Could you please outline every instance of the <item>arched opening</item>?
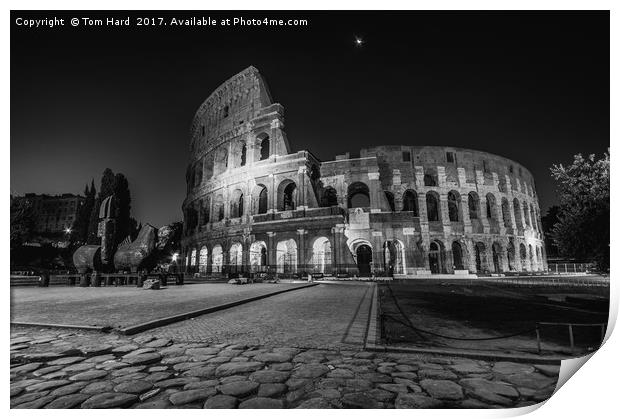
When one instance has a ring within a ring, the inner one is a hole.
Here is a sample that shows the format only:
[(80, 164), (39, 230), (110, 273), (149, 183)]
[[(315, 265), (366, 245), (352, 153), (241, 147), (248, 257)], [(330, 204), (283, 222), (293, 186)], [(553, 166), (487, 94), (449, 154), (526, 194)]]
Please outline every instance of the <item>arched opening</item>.
[(428, 222), (436, 221), (440, 221), (439, 200), (438, 195), (434, 192), (427, 192), (426, 195), (427, 216)]
[(486, 217), (489, 219), (495, 219), (496, 207), (496, 201), (494, 195), (490, 193), (489, 192), (486, 196)]
[(269, 136), (265, 136), (261, 141), (260, 146), (260, 156), (259, 160), (265, 160), (269, 158), (270, 154), (270, 141)]
[(241, 190), (237, 189), (232, 194), (231, 200), (230, 217), (235, 218), (241, 217), (243, 215), (244, 205), (243, 201), (244, 197)]
[(515, 259), (515, 250), (514, 246), (512, 242), (510, 242), (507, 249), (508, 267), (510, 271), (512, 271), (516, 270)]
[(507, 199), (503, 197), (502, 202), (502, 215), (503, 219), (504, 227), (509, 228), (511, 227), (511, 218), (509, 204)]
[(287, 240), (278, 242), (276, 250), (277, 252), (277, 272), (284, 274), (292, 274), (296, 273), (297, 267), (297, 247), (296, 242), (292, 239)]
[(297, 190), (295, 182), (287, 179), (280, 183), (278, 190), (278, 210), (282, 211), (295, 210), (296, 206)]
[(197, 260), (197, 251), (196, 249), (192, 249), (190, 259), (190, 266), (195, 268)]
[(323, 192), (323, 194), (321, 200), (321, 207), (326, 207), (337, 206), (338, 204), (337, 193), (335, 189), (331, 187), (327, 187)]
[(250, 249), (250, 265), (252, 272), (265, 272), (267, 265), (267, 252), (266, 245), (264, 241), (256, 241), (251, 244)]
[(460, 221), (460, 216), (459, 218), (460, 210), (460, 197), (457, 191), (450, 191), (447, 198), (448, 200), (448, 204), (449, 220), (452, 222), (456, 222)]
[(225, 146), (221, 146), (214, 154), (214, 161), (213, 165), (214, 167), (214, 175), (218, 175), (222, 173), (227, 170), (228, 164), (228, 151)]
[(267, 189), (263, 184), (259, 184), (255, 186), (255, 187), (252, 193), (252, 199), (254, 208), (253, 209), (253, 214), (263, 214), (267, 213), (268, 207), (268, 196)]
[(417, 193), (412, 190), (406, 190), (403, 195), (403, 211), (409, 211), (413, 212), (413, 216), (415, 217), (419, 216), (418, 207), (418, 200)]
[(479, 199), (478, 195), (474, 192), (470, 192), (468, 195), (468, 203), (469, 213), (470, 219), (477, 219), (479, 218), (478, 213), (479, 215)]
[(247, 148), (245, 143), (244, 143), (241, 148), (241, 157), (240, 166), (245, 166), (247, 157)]
[(388, 191), (384, 191), (387, 202), (390, 209), (390, 211), (394, 212), (395, 210), (395, 199), (393, 193)]
[(494, 242), (492, 246), (492, 253), (493, 263), (494, 273), (498, 273), (498, 274), (502, 272), (501, 247), (500, 243)]
[(452, 254), (453, 260), (454, 270), (464, 270), (463, 255), (462, 247), (460, 243), (456, 241), (455, 240), (452, 244)]
[(356, 258), (359, 276), (363, 277), (370, 276), (371, 269), (372, 255), (372, 250), (370, 246), (366, 244), (362, 244), (356, 247)]
[(476, 269), (479, 274), (487, 270), (486, 257), (486, 247), (483, 242), (477, 242), (475, 245), (475, 257)]
[(527, 251), (525, 246), (522, 242), (519, 247), (520, 250), (521, 266), (522, 271), (526, 271), (527, 269)]
[(526, 226), (529, 227), (531, 226), (531, 222), (529, 208), (527, 202), (524, 201), (523, 204), (523, 214)]
[(384, 262), (384, 271), (390, 276), (397, 274), (401, 274), (405, 273), (405, 256), (404, 247), (399, 240), (389, 240), (384, 243)]
[(332, 263), (332, 256), (331, 245), (329, 241), (326, 237), (319, 237), (314, 241), (312, 249), (313, 252), (312, 257), (313, 271), (319, 273), (327, 273)]
[(204, 246), (200, 249), (199, 258), (199, 272), (204, 275), (207, 271), (208, 259), (208, 250), (206, 246)]
[(367, 185), (361, 182), (356, 182), (348, 186), (347, 200), (348, 208), (365, 208), (370, 207), (370, 200), (369, 189)]
[(223, 251), (221, 246), (219, 245), (215, 245), (212, 251), (212, 271), (213, 273), (217, 273), (222, 272), (223, 262)]
[(431, 273), (436, 274), (445, 273), (445, 261), (442, 242), (436, 241), (431, 241), (429, 248), (429, 266)]
[(242, 271), (243, 257), (243, 249), (241, 243), (233, 243), (230, 248), (229, 255), (229, 264), (230, 272), (234, 273), (238, 273)]
[(214, 205), (214, 209), (216, 220), (214, 221), (222, 221), (224, 218), (224, 204), (222, 195), (218, 195), (215, 200)]
[(516, 227), (522, 229), (523, 227), (522, 220), (522, 216), (519, 202), (516, 198), (513, 200), (514, 214), (516, 225)]

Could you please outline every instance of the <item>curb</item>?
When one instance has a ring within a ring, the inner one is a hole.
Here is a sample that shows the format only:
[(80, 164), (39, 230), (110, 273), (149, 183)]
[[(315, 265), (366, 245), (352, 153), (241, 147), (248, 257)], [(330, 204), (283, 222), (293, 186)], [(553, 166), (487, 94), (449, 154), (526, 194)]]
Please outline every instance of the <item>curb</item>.
[(181, 321), (198, 316), (215, 312), (273, 296), (284, 293), (320, 285), (316, 282), (296, 287), (277, 291), (224, 304), (193, 311), (158, 319), (128, 327), (118, 330), (118, 332), (124, 335), (131, 335), (155, 328)]
[(42, 327), (55, 328), (74, 329), (94, 331), (103, 332), (109, 332), (112, 328), (109, 326), (99, 326), (77, 325), (55, 324), (40, 323), (18, 322), (10, 322), (11, 327), (12, 326)]
[(556, 365), (564, 360), (570, 359), (571, 357), (536, 356), (504, 354), (500, 353), (476, 351), (464, 351), (435, 348), (415, 348), (394, 346), (370, 344), (367, 343), (365, 349), (374, 352), (387, 352), (410, 353), (432, 355), (466, 358), (483, 360), (488, 361), (504, 361), (528, 363), (551, 365)]

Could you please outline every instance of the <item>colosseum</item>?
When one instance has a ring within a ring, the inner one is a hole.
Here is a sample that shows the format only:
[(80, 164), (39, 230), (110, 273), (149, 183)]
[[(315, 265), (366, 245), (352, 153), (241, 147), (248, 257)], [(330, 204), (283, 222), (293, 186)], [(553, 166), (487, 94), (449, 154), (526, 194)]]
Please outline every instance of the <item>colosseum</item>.
[(445, 275), (467, 276), (539, 271), (547, 269), (538, 201), (533, 177), (527, 169), (515, 161), (485, 152), (453, 147), (405, 145), (382, 145), (336, 156), (332, 161), (321, 161), (309, 151), (292, 151), (284, 129), (284, 107), (273, 101), (266, 82), (256, 68), (249, 67), (220, 85), (197, 109), (191, 128), (190, 161), (186, 174), (187, 196), (183, 204), (184, 224), (181, 261), (185, 271), (205, 275), (255, 275), (263, 273), (285, 276), (317, 275), (345, 277)]

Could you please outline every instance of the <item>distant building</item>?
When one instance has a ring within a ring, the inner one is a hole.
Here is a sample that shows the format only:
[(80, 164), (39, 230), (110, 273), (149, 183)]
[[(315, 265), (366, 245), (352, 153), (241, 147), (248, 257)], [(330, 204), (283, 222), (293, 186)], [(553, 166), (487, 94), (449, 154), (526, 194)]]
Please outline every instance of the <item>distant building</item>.
[(46, 233), (50, 234), (65, 233), (68, 229), (72, 227), (77, 217), (79, 209), (84, 203), (85, 199), (83, 196), (71, 194), (53, 195), (28, 193), (18, 199), (26, 200), (32, 203), (35, 214), (35, 233)]

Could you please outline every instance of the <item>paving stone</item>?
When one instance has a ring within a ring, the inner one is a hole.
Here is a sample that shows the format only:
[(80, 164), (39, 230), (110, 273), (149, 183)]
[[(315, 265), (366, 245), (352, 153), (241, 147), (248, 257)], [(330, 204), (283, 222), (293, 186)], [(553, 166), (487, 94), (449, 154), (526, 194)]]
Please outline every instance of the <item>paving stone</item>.
[(113, 361), (104, 361), (106, 362), (97, 365), (96, 367), (97, 369), (101, 369), (107, 371), (124, 368), (129, 366), (131, 364), (125, 363), (127, 362)]
[(295, 408), (299, 409), (327, 409), (334, 408), (328, 400), (323, 398), (317, 397), (305, 401)]
[(278, 371), (266, 370), (262, 370), (252, 373), (249, 377), (250, 380), (255, 381), (259, 383), (280, 383), (284, 382), (289, 378), (290, 374), (289, 372)]
[(33, 375), (38, 377), (54, 372), (61, 370), (64, 366), (52, 366), (48, 367), (40, 368), (32, 372)]
[(136, 344), (141, 345), (154, 340), (157, 339), (153, 336), (149, 335), (142, 335), (144, 336), (139, 336), (133, 339)]
[(372, 388), (373, 386), (371, 382), (367, 380), (363, 379), (347, 379), (346, 378), (345, 383), (346, 386), (356, 390), (363, 390)]
[(68, 373), (73, 373), (77, 372), (86, 371), (95, 368), (96, 366), (95, 364), (88, 362), (82, 362), (80, 363), (73, 364), (62, 368), (62, 371), (64, 371)]
[(63, 357), (63, 353), (53, 352), (42, 352), (40, 353), (34, 353), (24, 354), (22, 357), (24, 360), (32, 362), (47, 362), (59, 358)]
[(126, 344), (124, 345), (118, 346), (111, 349), (111, 352), (114, 354), (123, 355), (139, 349), (139, 346), (132, 344)]
[(156, 353), (158, 349), (153, 348), (139, 347), (139, 348), (131, 352), (124, 355), (123, 354), (123, 358), (137, 356), (137, 355), (141, 355), (147, 353)]
[(27, 392), (28, 391), (35, 392), (48, 390), (65, 385), (72, 382), (68, 380), (48, 380), (50, 381), (45, 381), (30, 385), (25, 388)]
[(320, 377), (326, 374), (330, 371), (328, 367), (322, 364), (303, 364), (293, 372), (293, 377), (296, 378), (312, 378), (312, 379)]
[(559, 376), (560, 369), (560, 365), (534, 365), (537, 371), (549, 377), (556, 378)]
[(260, 385), (258, 391), (258, 397), (275, 397), (279, 396), (283, 394), (287, 391), (287, 385), (280, 383), (266, 383)]
[(500, 395), (506, 397), (510, 398), (515, 399), (519, 397), (519, 392), (513, 387), (505, 383), (495, 381), (491, 381), (484, 379), (479, 379), (476, 378), (472, 379), (463, 379), (458, 382), (465, 388), (475, 393), (479, 391), (485, 391)]
[(166, 365), (175, 364), (186, 362), (190, 360), (190, 356), (184, 355), (180, 355), (182, 356), (179, 356), (164, 358), (161, 361), (161, 363)]
[(404, 385), (414, 392), (422, 392), (422, 389), (412, 380), (400, 378), (397, 377), (393, 379), (395, 384), (400, 384)]
[(216, 375), (216, 370), (215, 366), (201, 366), (203, 367), (191, 368), (189, 369), (182, 374), (184, 375), (198, 377), (204, 377), (208, 378), (213, 377)]
[(206, 409), (235, 409), (238, 403), (238, 399), (232, 396), (222, 395), (217, 395), (210, 398), (205, 402), (204, 407)]
[(116, 356), (112, 354), (103, 354), (105, 355), (100, 355), (89, 358), (88, 357), (88, 362), (95, 363), (103, 363), (103, 362), (116, 359)]
[(365, 392), (369, 395), (369, 396), (376, 400), (380, 402), (387, 402), (394, 399), (396, 397), (396, 393), (389, 391), (377, 388)]
[(243, 402), (239, 405), (239, 409), (280, 409), (284, 408), (284, 402), (281, 400), (263, 397), (256, 397), (247, 400)]
[(349, 408), (360, 409), (375, 409), (379, 407), (379, 405), (377, 401), (369, 396), (367, 393), (361, 392), (354, 393), (350, 393), (343, 396), (341, 400), (343, 407)]
[(100, 409), (115, 408), (122, 408), (129, 407), (139, 399), (135, 394), (119, 393), (103, 393), (92, 396), (82, 403), (81, 407), (84, 408)]
[(356, 375), (351, 370), (342, 368), (336, 368), (328, 373), (326, 377), (335, 378), (352, 378)]
[(20, 344), (16, 345), (11, 345), (10, 348), (11, 351), (17, 351), (29, 348), (31, 346), (28, 344)]
[(420, 386), (432, 397), (437, 399), (454, 400), (459, 400), (463, 398), (463, 389), (457, 384), (448, 380), (438, 380), (426, 379), (420, 381)]
[(557, 383), (557, 378), (551, 378), (541, 374), (535, 372), (533, 373), (525, 373), (506, 375), (500, 375), (501, 380), (517, 386), (518, 387), (525, 387), (535, 389), (541, 389)]
[(402, 372), (414, 372), (418, 370), (419, 368), (415, 366), (403, 364), (399, 365), (397, 365), (394, 367), (397, 371)]
[(10, 343), (11, 345), (25, 343), (32, 341), (33, 339), (29, 337), (16, 337), (18, 338), (14, 338), (10, 339)]
[(360, 374), (360, 378), (367, 380), (373, 383), (388, 383), (392, 382), (392, 378), (389, 376), (384, 374), (376, 373), (363, 373), (365, 374)]
[(50, 395), (55, 396), (63, 396), (75, 393), (87, 386), (88, 382), (77, 382), (60, 387), (59, 387), (54, 390), (50, 392)]
[(83, 354), (89, 357), (93, 356), (106, 354), (111, 352), (114, 346), (107, 344), (100, 344), (98, 345), (91, 345), (85, 346), (78, 348)]
[(232, 357), (216, 356), (215, 357), (209, 358), (206, 362), (210, 364), (221, 364), (230, 362), (231, 358)]
[(443, 370), (428, 370), (419, 370), (417, 373), (419, 379), (424, 379), (428, 378), (432, 379), (453, 380), (457, 379), (459, 377), (451, 371)]
[(209, 347), (205, 348), (190, 348), (184, 351), (186, 355), (191, 356), (213, 355), (216, 355), (221, 351), (217, 348), (212, 348)]
[(127, 363), (131, 365), (146, 365), (156, 363), (160, 361), (161, 357), (158, 353), (144, 353), (136, 355), (123, 357), (123, 362)]
[(151, 382), (155, 382), (167, 379), (171, 377), (173, 373), (167, 372), (155, 372), (144, 377), (144, 380)]
[(498, 362), (494, 364), (492, 369), (494, 373), (505, 374), (530, 373), (535, 371), (533, 366), (527, 364), (523, 364), (511, 362)]
[(205, 381), (199, 381), (191, 383), (186, 384), (183, 388), (185, 390), (189, 390), (205, 388), (214, 387), (218, 385), (219, 384), (219, 380), (209, 380)]
[(119, 377), (125, 375), (131, 374), (142, 371), (147, 367), (145, 366), (135, 366), (133, 367), (127, 367), (112, 371), (111, 374), (112, 377)]
[(153, 366), (155, 367), (150, 367), (148, 368), (148, 372), (161, 372), (169, 370), (167, 366)]
[(324, 351), (307, 351), (297, 354), (293, 359), (293, 363), (320, 363), (327, 359), (325, 356)]
[(199, 379), (195, 377), (178, 377), (175, 378), (159, 381), (154, 384), (158, 387), (164, 388), (175, 387), (181, 387), (189, 383), (199, 381)]
[(184, 371), (189, 370), (195, 368), (199, 368), (205, 366), (205, 362), (182, 362), (172, 366), (172, 368), (176, 371)]
[(98, 379), (107, 376), (108, 373), (106, 371), (98, 370), (90, 370), (92, 371), (88, 371), (80, 373), (79, 373), (70, 377), (69, 376), (69, 380), (74, 381), (88, 381)]
[(148, 376), (148, 373), (138, 372), (136, 373), (129, 374), (114, 378), (112, 380), (114, 383), (119, 384), (123, 382), (135, 380), (141, 380)]
[(43, 364), (38, 362), (34, 362), (32, 363), (28, 363), (17, 367), (11, 368), (10, 373), (13, 374), (25, 374), (33, 371), (37, 369), (43, 365)]
[(391, 373), (391, 376), (394, 377), (409, 379), (417, 379), (418, 377), (416, 373), (414, 372), (394, 372), (396, 373)]
[(50, 391), (43, 391), (41, 392), (27, 393), (17, 397), (11, 398), (10, 402), (10, 406), (12, 407), (20, 404), (30, 402), (48, 395)]
[(170, 339), (166, 338), (161, 338), (149, 342), (145, 344), (146, 347), (155, 348), (159, 348), (167, 346), (171, 344), (172, 342)]
[(217, 392), (213, 386), (208, 388), (204, 388), (182, 391), (176, 393), (170, 396), (169, 400), (174, 406), (182, 405), (199, 401), (201, 402), (205, 400), (209, 397), (214, 396)]
[(292, 355), (285, 353), (262, 353), (254, 356), (254, 360), (266, 363), (282, 363), (290, 361), (292, 359)]
[[(345, 379), (335, 378), (325, 378), (319, 381), (318, 387), (323, 388), (336, 388), (345, 386), (346, 382)], [(290, 389), (291, 387), (290, 382), (294, 380), (288, 380), (290, 381), (287, 381), (287, 386), (288, 384)], [(308, 381), (309, 383), (309, 380), (295, 380), (296, 381)]]
[(10, 390), (10, 396), (11, 398), (20, 394), (24, 391), (24, 388), (22, 387), (11, 387)]
[(472, 362), (466, 362), (464, 363), (457, 363), (448, 367), (458, 374), (484, 373), (489, 371), (488, 367), (484, 367)]
[(114, 387), (114, 383), (110, 381), (98, 381), (100, 382), (87, 383), (86, 387), (79, 391), (85, 394), (98, 394), (112, 391)]
[(78, 362), (80, 362), (86, 359), (85, 357), (73, 356), (75, 357), (66, 357), (60, 358), (53, 360), (47, 362), (47, 365), (51, 366), (60, 365), (67, 365), (74, 364)]
[(339, 399), (341, 395), (341, 394), (337, 389), (333, 388), (321, 388), (314, 391), (314, 393), (315, 393), (321, 397), (329, 399)]
[(274, 363), (270, 364), (270, 368), (271, 370), (280, 371), (289, 371), (293, 369), (294, 367), (293, 363), (288, 362), (284, 362), (286, 363)]
[(219, 380), (220, 384), (226, 384), (237, 381), (246, 381), (247, 379), (248, 378), (244, 375), (233, 375), (235, 376), (230, 376), (224, 377)]
[(153, 383), (143, 380), (130, 380), (121, 383), (115, 386), (114, 389), (115, 392), (124, 393), (140, 394), (145, 392), (149, 390), (153, 387)]
[(253, 372), (260, 369), (264, 364), (260, 362), (235, 362), (233, 363), (225, 363), (218, 366), (215, 372), (217, 377), (239, 374), (237, 373), (242, 373)]
[(237, 381), (230, 383), (221, 385), (217, 387), (217, 390), (223, 394), (228, 395), (239, 397), (244, 397), (251, 394), (255, 392), (259, 386), (259, 384), (254, 382), (248, 381)]
[(39, 397), (32, 401), (24, 403), (19, 404), (11, 407), (13, 409), (38, 409), (43, 407), (47, 404), (55, 399), (55, 396), (46, 396), (42, 397)]
[(133, 406), (134, 409), (164, 409), (169, 408), (171, 405), (170, 401), (166, 399), (161, 398), (163, 399), (149, 400), (139, 403)]
[(443, 406), (443, 402), (434, 398), (417, 394), (399, 394), (395, 401), (395, 409), (427, 409), (440, 408)]
[(385, 374), (389, 374), (395, 371), (395, 368), (392, 366), (380, 366), (377, 368), (377, 372)]
[(45, 405), (45, 409), (70, 409), (76, 407), (92, 396), (85, 394), (77, 394), (71, 394), (62, 396)]
[(359, 352), (354, 355), (355, 358), (366, 359), (372, 359), (375, 357), (375, 353), (371, 352)]
[(406, 385), (402, 384), (380, 384), (377, 386), (380, 390), (381, 389), (395, 393), (407, 393), (408, 389)]

